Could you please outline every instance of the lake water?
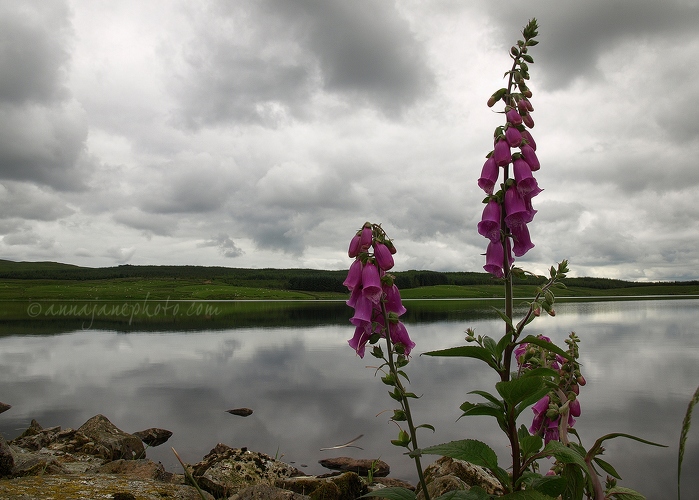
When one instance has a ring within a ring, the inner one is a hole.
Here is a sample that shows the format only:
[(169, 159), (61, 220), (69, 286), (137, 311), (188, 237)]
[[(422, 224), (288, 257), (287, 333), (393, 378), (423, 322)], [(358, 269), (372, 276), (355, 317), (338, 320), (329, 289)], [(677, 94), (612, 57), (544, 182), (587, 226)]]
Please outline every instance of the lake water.
[[(415, 481), (414, 465), (389, 443), (398, 430), (388, 419), (396, 405), (370, 366), (377, 361), (369, 355), (362, 360), (346, 345), (354, 330), (347, 321), (351, 312), (343, 303), (260, 304), (255, 312), (243, 305), (217, 322), (214, 314), (200, 324), (151, 325), (146, 328), (120, 323), (73, 321), (0, 321), (0, 400), (14, 407), (0, 416), (0, 431), (7, 440), (17, 437), (34, 417), (42, 426), (77, 427), (95, 414), (102, 413), (121, 429), (132, 432), (151, 427), (167, 428), (175, 434), (165, 445), (147, 450), (149, 458), (163, 462), (168, 470), (180, 472), (170, 445), (190, 464), (199, 460), (219, 442), (276, 455), (311, 474), (326, 472), (317, 460), (342, 455), (381, 459), (391, 464), (391, 476)], [(547, 335), (560, 344), (571, 330), (580, 336), (582, 370), (588, 382), (580, 394), (582, 413), (576, 426), (587, 447), (598, 437), (609, 432), (625, 432), (670, 446), (662, 449), (621, 438), (607, 442), (604, 458), (618, 468), (626, 486), (640, 490), (650, 498), (675, 498), (678, 442), (682, 420), (689, 401), (699, 382), (699, 300), (695, 299), (560, 303), (555, 317), (541, 317), (528, 327), (527, 333)], [(500, 336), (504, 326), (485, 303), (464, 301), (408, 302), (407, 328), (417, 345), (407, 370), (412, 382), (409, 389), (424, 397), (411, 403), (416, 422), (434, 424), (437, 433), (425, 430), (419, 436), (421, 447), (461, 438), (476, 438), (489, 444), (501, 457), (501, 466), (507, 466), (509, 453), (504, 436), (490, 417), (474, 417), (457, 421), (461, 402), (479, 400), (467, 394), (470, 390), (493, 390), (496, 375), (478, 360), (422, 357), (421, 352), (465, 344), (463, 331), (470, 326), (483, 335)], [(683, 467), (683, 490), (690, 496), (699, 489), (699, 421), (690, 432)], [(361, 434), (356, 447), (324, 452), (319, 449), (347, 442)], [(247, 419), (225, 413), (225, 409), (251, 407), (255, 412)], [(530, 413), (527, 409), (520, 423), (530, 424)]]

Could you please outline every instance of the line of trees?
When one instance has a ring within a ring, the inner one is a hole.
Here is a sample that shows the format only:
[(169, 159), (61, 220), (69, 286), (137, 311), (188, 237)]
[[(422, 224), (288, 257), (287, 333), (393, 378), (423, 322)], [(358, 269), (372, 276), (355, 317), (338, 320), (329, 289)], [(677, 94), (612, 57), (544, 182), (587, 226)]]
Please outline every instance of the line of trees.
[[(102, 268), (89, 268), (51, 262), (15, 262), (0, 260), (0, 279), (66, 280), (155, 279), (187, 279), (216, 281), (236, 286), (311, 291), (346, 292), (345, 288), (342, 284), (346, 276), (347, 270), (281, 269), (266, 268), (262, 269), (234, 268), (206, 266), (144, 266), (124, 265)], [(397, 286), (402, 289), (439, 285), (468, 286), (498, 284), (488, 273), (466, 272), (441, 272), (425, 270), (394, 271)], [(655, 285), (698, 285), (698, 281), (650, 283), (635, 282), (604, 278), (583, 277), (566, 279), (566, 285), (598, 289), (613, 289)], [(525, 280), (518, 281), (514, 284), (540, 284), (546, 280), (530, 277)]]

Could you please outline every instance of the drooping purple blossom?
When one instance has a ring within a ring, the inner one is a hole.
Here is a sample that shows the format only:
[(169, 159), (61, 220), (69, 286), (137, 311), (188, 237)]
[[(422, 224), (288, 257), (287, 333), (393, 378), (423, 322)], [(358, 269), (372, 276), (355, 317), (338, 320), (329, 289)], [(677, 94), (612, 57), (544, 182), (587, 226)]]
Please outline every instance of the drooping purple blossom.
[(362, 280), (362, 264), (361, 260), (357, 259), (351, 264), (348, 274), (343, 284), (348, 290), (353, 291), (357, 286), (361, 286)]
[(487, 193), (492, 195), (496, 181), (498, 180), (499, 168), (493, 155), (491, 155), (485, 162), (482, 168), (481, 176), (478, 180), (478, 186)]
[(529, 223), (533, 220), (536, 210), (530, 209), (527, 205), (524, 199), (515, 186), (511, 186), (507, 190), (504, 197), (505, 221), (507, 225), (510, 229), (517, 226)]
[(531, 240), (528, 228), (526, 224), (522, 224), (510, 228), (513, 238), (513, 244), (512, 251), (516, 257), (521, 257), (527, 252), (535, 246), (531, 241)]
[(371, 262), (367, 262), (363, 267), (362, 272), (362, 295), (371, 301), (372, 303), (376, 303), (380, 300), (382, 292), (381, 282), (380, 278), (379, 271), (375, 264)]
[(504, 261), (504, 252), (502, 244), (498, 241), (496, 242), (490, 241), (486, 250), (486, 264), (483, 266), (486, 272), (487, 272), (498, 278), (504, 278), (504, 273), (503, 269)]
[(501, 238), (501, 206), (496, 199), (491, 199), (486, 205), (483, 211), (482, 219), (478, 224), (478, 233), (494, 242), (499, 242)]
[(531, 168), (524, 158), (519, 157), (513, 161), (513, 173), (517, 188), (522, 196), (538, 189), (538, 184), (535, 178), (533, 177)]

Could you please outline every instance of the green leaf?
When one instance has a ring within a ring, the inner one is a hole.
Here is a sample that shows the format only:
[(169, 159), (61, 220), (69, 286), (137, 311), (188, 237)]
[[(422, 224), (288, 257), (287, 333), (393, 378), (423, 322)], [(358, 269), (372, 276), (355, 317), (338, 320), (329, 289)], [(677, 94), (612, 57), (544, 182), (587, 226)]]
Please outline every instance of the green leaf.
[(480, 488), (476, 489), (477, 488), (473, 487), (469, 490), (461, 490), (451, 491), (443, 494), (432, 500), (489, 500), (491, 497), (485, 491)]
[(616, 486), (612, 488), (607, 492), (607, 498), (614, 498), (620, 500), (646, 500), (646, 497), (639, 493), (634, 490), (620, 486)]
[(407, 375), (404, 371), (400, 370), (398, 370), (397, 373), (401, 376), (403, 376), (409, 383), (410, 381)]
[(566, 488), (566, 478), (559, 476), (543, 476), (531, 482), (531, 488), (539, 492), (554, 498), (558, 497)]
[(680, 490), (681, 470), (685, 449), (686, 442), (691, 423), (691, 419), (694, 406), (699, 402), (699, 388), (698, 386), (693, 396), (688, 405), (683, 421), (679, 443), (678, 460), (678, 473), (677, 477), (678, 491), (678, 500), (680, 497)]
[(432, 351), (424, 353), (426, 355), (433, 356), (456, 357), (468, 357), (478, 359), (484, 361), (490, 366), (497, 369), (498, 367), (491, 353), (485, 348), (478, 346), (461, 346), (437, 351)]
[(393, 399), (400, 402), (401, 400), (402, 402), (402, 396), (400, 390), (397, 388), (395, 388), (395, 390), (391, 392), (389, 392), (389, 396)]
[(492, 307), (493, 311), (494, 309), (500, 317), (510, 328), (513, 332), (515, 330), (514, 326), (512, 322), (512, 319), (508, 317), (505, 313), (498, 309), (494, 307)]
[(537, 491), (533, 490), (527, 490), (523, 491), (519, 491), (507, 494), (496, 498), (506, 500), (552, 500), (554, 497), (549, 496)]
[(489, 351), (493, 356), (493, 357), (497, 359), (497, 344), (494, 339), (486, 335), (483, 339), (483, 347)]
[(501, 400), (497, 398), (493, 395), (492, 394), (485, 391), (477, 390), (473, 390), (475, 391), (470, 391), (469, 394), (474, 394), (479, 395), (486, 399), (495, 405), (499, 405), (499, 407), (504, 409), (504, 407)]
[(526, 409), (537, 402), (550, 392), (550, 390), (546, 381), (544, 379), (544, 387), (538, 391), (531, 394), (519, 403), (515, 408), (515, 417), (517, 417)]
[(531, 376), (548, 377), (552, 378), (554, 381), (558, 382), (560, 378), (560, 374), (559, 371), (549, 368), (543, 367), (540, 367), (524, 371), (520, 378), (529, 377)]
[(496, 389), (506, 402), (513, 406), (515, 406), (527, 398), (542, 391), (545, 387), (544, 381), (542, 377), (526, 377), (522, 378), (507, 381), (503, 381), (496, 383)]
[(524, 457), (537, 453), (540, 451), (543, 445), (543, 440), (540, 436), (536, 435), (529, 435), (520, 438), (520, 450)]
[(434, 432), (436, 432), (435, 427), (430, 424), (421, 424), (417, 426), (416, 425), (416, 429), (421, 428), (426, 428), (431, 430)]
[(491, 469), (495, 469), (498, 467), (497, 460), (497, 456), (493, 450), (483, 442), (471, 439), (452, 441), (448, 443), (432, 446), (421, 450), (423, 454), (440, 455), (470, 462), (476, 465), (482, 466)]
[(503, 336), (497, 344), (496, 349), (495, 358), (499, 360), (502, 358), (502, 355), (506, 347), (512, 340), (512, 332), (508, 330), (508, 333)]
[(559, 347), (552, 343), (535, 336), (531, 335), (519, 340), (518, 344), (522, 344), (527, 343), (536, 345), (545, 349), (551, 352), (558, 354), (562, 356), (568, 360), (573, 361), (570, 354)]
[(368, 493), (358, 498), (364, 498), (373, 497), (386, 498), (390, 500), (416, 500), (416, 494), (412, 491), (406, 488), (396, 487), (388, 487)]
[(602, 469), (608, 474), (613, 477), (620, 480), (622, 479), (618, 472), (614, 468), (612, 465), (596, 456), (593, 460)]
[(464, 413), (460, 416), (481, 416), (483, 415), (492, 416), (500, 420), (504, 420), (505, 416), (501, 407), (496, 407), (491, 403), (480, 403), (474, 404), (469, 402), (465, 402), (459, 407)]
[(618, 437), (623, 437), (637, 441), (642, 443), (651, 445), (659, 447), (666, 447), (668, 446), (646, 440), (635, 436), (623, 433), (611, 433), (601, 437), (597, 439), (592, 447), (587, 454), (596, 455), (601, 446), (604, 441)]
[(566, 464), (573, 464), (577, 465), (586, 471), (587, 469), (587, 465), (583, 456), (571, 448), (567, 447), (558, 441), (550, 441), (539, 454), (542, 456), (554, 456), (559, 461)]
[(584, 490), (586, 485), (586, 478), (587, 470), (583, 471), (580, 467), (570, 464), (563, 465), (563, 470), (561, 474), (566, 480), (566, 486), (562, 497), (568, 499), (570, 498), (575, 499), (583, 499)]

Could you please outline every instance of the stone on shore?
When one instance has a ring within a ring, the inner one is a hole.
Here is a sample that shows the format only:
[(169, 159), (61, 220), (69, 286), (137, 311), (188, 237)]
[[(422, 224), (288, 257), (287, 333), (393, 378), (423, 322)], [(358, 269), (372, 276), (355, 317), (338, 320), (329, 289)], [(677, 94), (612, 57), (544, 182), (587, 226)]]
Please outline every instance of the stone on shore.
[(262, 453), (249, 451), (245, 448), (232, 448), (224, 444), (219, 443), (198, 463), (192, 466), (192, 475), (201, 488), (211, 493), (216, 497), (228, 497), (249, 486), (257, 484), (266, 484), (273, 485), (276, 479), (305, 475), (302, 471)]
[(133, 435), (139, 438), (142, 442), (151, 447), (155, 447), (165, 443), (169, 440), (173, 433), (169, 430), (158, 428), (150, 428), (145, 430), (141, 431), (134, 432)]
[(141, 439), (133, 435), (120, 430), (103, 415), (96, 415), (83, 424), (78, 431), (90, 439), (90, 442), (83, 445), (81, 452), (101, 457), (109, 460), (128, 459), (130, 460), (145, 457), (145, 451)]

